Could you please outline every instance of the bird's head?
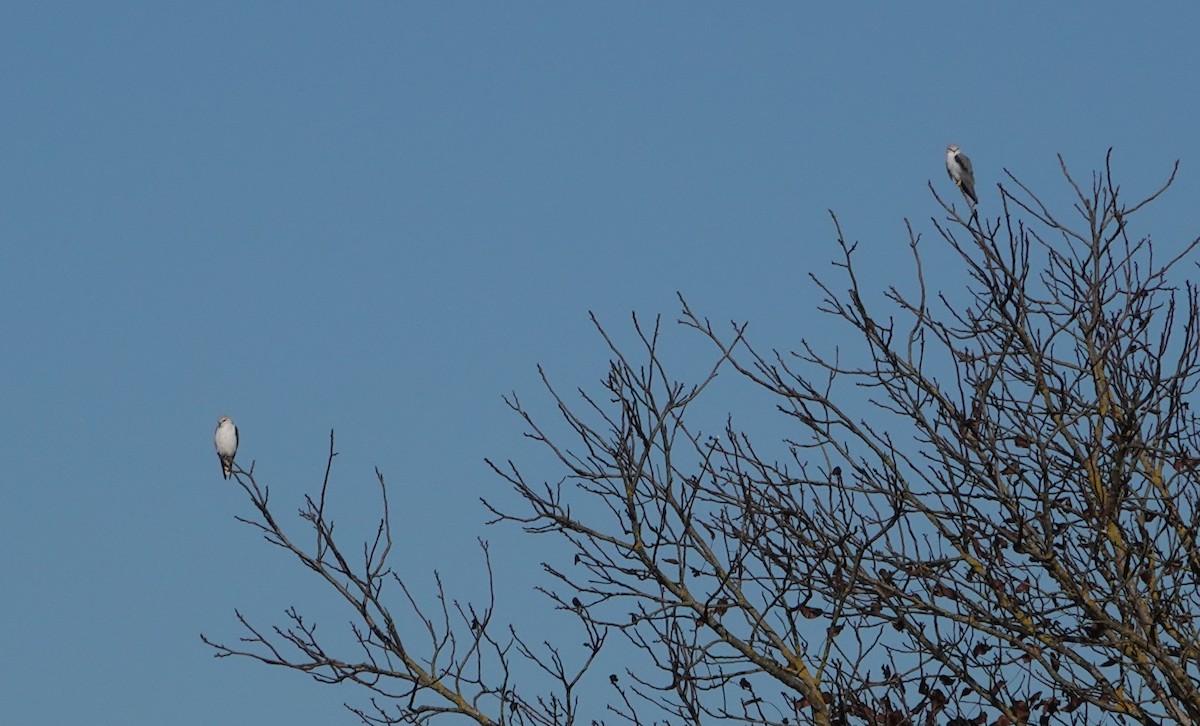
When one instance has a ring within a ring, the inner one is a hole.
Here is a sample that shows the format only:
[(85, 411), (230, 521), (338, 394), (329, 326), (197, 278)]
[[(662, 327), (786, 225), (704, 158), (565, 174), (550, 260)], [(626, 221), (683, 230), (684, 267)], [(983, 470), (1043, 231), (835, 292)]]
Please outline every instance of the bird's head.
[(959, 152), (959, 145), (952, 143), (947, 145), (947, 152), (951, 154), (955, 154)]

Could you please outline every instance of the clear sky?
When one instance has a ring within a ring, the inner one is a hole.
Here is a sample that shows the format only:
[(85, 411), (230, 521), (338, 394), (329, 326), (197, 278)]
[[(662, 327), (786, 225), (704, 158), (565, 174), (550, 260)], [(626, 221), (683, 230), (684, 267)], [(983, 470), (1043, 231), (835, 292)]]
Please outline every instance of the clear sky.
[[(1178, 186), (1142, 220), (1167, 249), (1200, 230), (1198, 6), (1194, 4), (1024, 3), (252, 3), (5, 2), (0, 9), (0, 122), (3, 204), (0, 216), (0, 451), (5, 465), (0, 487), (0, 721), (17, 724), (353, 724), (342, 704), (363, 694), (245, 661), (215, 660), (198, 635), (236, 640), (235, 606), (262, 624), (281, 621), (284, 607), (310, 603), (328, 633), (345, 627), (304, 572), (232, 518), (246, 509), (239, 491), (221, 479), (211, 435), (219, 414), (233, 415), (242, 432), (239, 462), (256, 466), (286, 516), (321, 478), (330, 428), (337, 429), (339, 501), (349, 519), (370, 501), (375, 465), (394, 483), (403, 572), (426, 585), (435, 567), (459, 597), (481, 593), (476, 537), (488, 537), (505, 580), (501, 615), (550, 607), (528, 587), (537, 581), (538, 547), (512, 528), (487, 527), (478, 496), (504, 498), (504, 484), (484, 467), (484, 456), (529, 463), (531, 476), (557, 480), (500, 399), (512, 389), (548, 417), (553, 411), (537, 385), (538, 362), (567, 390), (602, 378), (608, 355), (586, 319), (591, 310), (627, 341), (629, 313), (677, 319), (677, 291), (713, 320), (745, 319), (766, 348), (838, 335), (815, 314), (810, 271), (833, 277), (832, 208), (870, 262), (869, 284), (904, 284), (911, 257), (903, 235), (906, 216), (933, 246), (929, 181), (956, 199), (944, 170), (944, 145), (956, 141), (973, 158), (983, 213), (993, 214), (1003, 167), (1070, 209), (1054, 155), (1061, 152), (1085, 181), (1114, 146), (1117, 175), (1130, 193), (1151, 190), (1180, 158)], [(693, 336), (671, 326), (665, 344), (684, 370), (709, 353)], [(934, 269), (935, 283), (954, 289), (963, 281)]]

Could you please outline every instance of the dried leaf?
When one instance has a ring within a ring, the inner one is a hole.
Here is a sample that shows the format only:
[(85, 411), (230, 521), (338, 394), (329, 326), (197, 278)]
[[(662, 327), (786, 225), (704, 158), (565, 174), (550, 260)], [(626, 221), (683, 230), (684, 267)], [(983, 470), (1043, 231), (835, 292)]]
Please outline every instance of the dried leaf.
[(803, 617), (811, 619), (819, 617), (824, 614), (821, 609), (805, 605), (799, 605), (797, 608)]

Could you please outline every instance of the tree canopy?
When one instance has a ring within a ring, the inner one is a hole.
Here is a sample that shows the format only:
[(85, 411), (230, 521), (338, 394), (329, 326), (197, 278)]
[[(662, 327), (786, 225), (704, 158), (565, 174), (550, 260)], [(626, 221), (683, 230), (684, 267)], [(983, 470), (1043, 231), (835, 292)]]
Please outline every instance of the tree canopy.
[[(503, 624), (504, 606), (490, 589), (469, 603), (445, 595), (423, 602), (388, 564), (397, 549), (383, 475), (378, 529), (366, 543), (335, 538), (325, 498), (332, 478), (303, 502), (300, 524), (283, 524), (254, 470), (234, 469), (251, 508), (244, 520), (314, 573), (345, 601), (357, 647), (346, 653), (327, 646), (296, 604), (283, 624), (265, 629), (238, 615), (246, 633), (234, 646), (206, 639), (219, 656), (239, 655), (301, 671), (325, 683), (352, 681), (367, 692), (349, 707), (364, 723), (422, 723), (453, 713), (482, 724), (667, 723), (833, 724), (1190, 723), (1200, 722), (1200, 547), (1197, 543), (1200, 425), (1190, 407), (1200, 378), (1200, 316), (1192, 256), (1200, 240), (1162, 246), (1139, 228), (1143, 210), (1172, 184), (1128, 201), (1107, 162), (1087, 183), (1060, 167), (1075, 201), (1069, 210), (1053, 209), (1010, 173), (970, 219), (931, 190), (945, 217), (931, 220), (930, 241), (906, 224), (915, 273), (881, 298), (860, 284), (861, 258), (833, 216), (839, 254), (833, 280), (811, 275), (824, 298), (819, 310), (840, 322), (846, 341), (804, 340), (793, 350), (759, 347), (741, 324), (715, 325), (681, 299), (680, 323), (708, 343), (709, 372), (695, 380), (676, 379), (659, 350), (661, 321), (633, 321), (639, 345), (624, 349), (606, 335), (612, 355), (600, 386), (565, 395), (543, 374), (554, 410), (546, 415), (512, 395), (507, 400), (530, 437), (552, 455), (558, 470), (534, 474), (507, 458), (488, 463), (519, 497), (517, 508), (485, 501), (495, 520), (556, 541), (571, 566), (544, 563), (546, 608), (574, 616), (583, 639), (543, 643)], [(719, 432), (692, 413), (719, 373), (766, 394), (790, 424), (768, 443), (727, 421)], [(953, 251), (964, 274), (930, 284), (922, 253), (932, 243)], [(596, 667), (612, 649), (622, 654), (619, 673)]]

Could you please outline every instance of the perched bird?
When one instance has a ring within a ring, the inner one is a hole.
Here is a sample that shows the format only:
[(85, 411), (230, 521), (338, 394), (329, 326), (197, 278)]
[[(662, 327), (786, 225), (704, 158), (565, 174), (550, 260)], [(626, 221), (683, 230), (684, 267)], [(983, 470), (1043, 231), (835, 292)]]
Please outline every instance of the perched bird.
[(949, 144), (947, 148), (946, 163), (947, 171), (950, 177), (973, 206), (979, 202), (975, 193), (975, 183), (972, 164), (969, 158), (961, 152), (957, 144)]
[(238, 431), (236, 426), (228, 416), (221, 416), (218, 421), (214, 437), (215, 448), (221, 463), (223, 476), (227, 480), (232, 473), (234, 459), (238, 446)]

